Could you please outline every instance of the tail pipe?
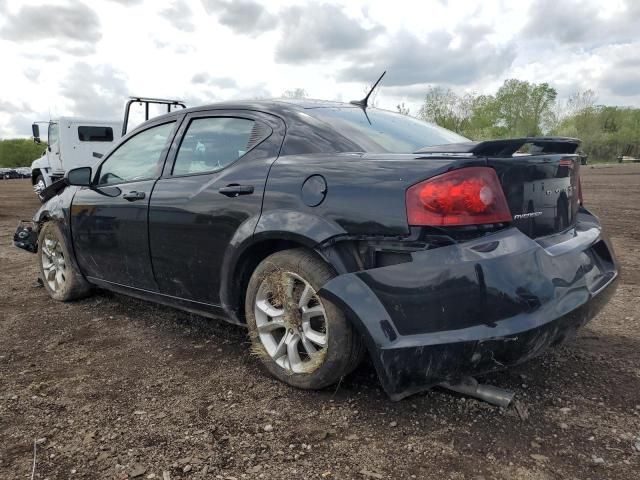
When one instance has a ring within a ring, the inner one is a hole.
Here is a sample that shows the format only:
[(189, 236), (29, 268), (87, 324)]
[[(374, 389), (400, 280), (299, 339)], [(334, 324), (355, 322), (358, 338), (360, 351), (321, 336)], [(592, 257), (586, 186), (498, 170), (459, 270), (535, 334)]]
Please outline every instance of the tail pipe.
[(443, 388), (457, 392), (461, 394), (477, 398), (486, 402), (500, 407), (507, 408), (513, 399), (514, 392), (490, 385), (480, 384), (474, 377), (465, 377), (458, 383), (452, 384), (448, 382), (444, 382), (439, 385)]

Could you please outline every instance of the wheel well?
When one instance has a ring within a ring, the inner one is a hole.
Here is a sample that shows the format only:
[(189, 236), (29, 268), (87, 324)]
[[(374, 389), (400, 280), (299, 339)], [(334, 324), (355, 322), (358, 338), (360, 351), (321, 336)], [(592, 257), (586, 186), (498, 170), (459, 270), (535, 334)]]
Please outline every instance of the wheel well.
[(259, 263), (270, 255), (279, 251), (297, 248), (306, 248), (304, 244), (289, 240), (272, 239), (260, 242), (250, 247), (243, 255), (241, 259), (236, 266), (233, 278), (231, 297), (233, 304), (232, 306), (236, 313), (239, 320), (244, 323), (245, 319), (244, 311), (245, 293), (251, 276)]
[(41, 174), (41, 173), (40, 169), (33, 169), (31, 173), (32, 186), (33, 185), (35, 185), (37, 177)]

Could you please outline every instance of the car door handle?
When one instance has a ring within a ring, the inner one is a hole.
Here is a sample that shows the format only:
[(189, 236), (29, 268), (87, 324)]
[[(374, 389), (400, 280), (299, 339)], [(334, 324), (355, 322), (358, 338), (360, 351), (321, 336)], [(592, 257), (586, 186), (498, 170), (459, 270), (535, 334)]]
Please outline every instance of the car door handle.
[(240, 195), (248, 195), (254, 193), (254, 186), (250, 185), (246, 185), (230, 184), (225, 187), (221, 187), (218, 192), (229, 197), (236, 197)]
[(145, 192), (132, 191), (123, 195), (123, 198), (129, 201), (134, 201), (144, 199), (146, 195)]

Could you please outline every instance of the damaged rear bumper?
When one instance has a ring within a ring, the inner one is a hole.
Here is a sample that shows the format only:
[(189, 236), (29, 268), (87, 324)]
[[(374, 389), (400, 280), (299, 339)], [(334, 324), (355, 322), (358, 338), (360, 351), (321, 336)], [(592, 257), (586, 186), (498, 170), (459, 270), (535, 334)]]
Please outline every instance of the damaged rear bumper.
[(583, 210), (575, 229), (561, 237), (536, 241), (514, 228), (465, 243), (412, 253), (410, 262), (341, 275), (326, 283), (319, 293), (343, 309), (364, 336), (383, 387), (392, 399), (396, 400), (446, 381), (455, 381), (465, 376), (484, 373), (519, 364), (574, 336), (575, 332), (597, 314), (615, 291), (618, 268), (610, 243), (602, 233), (598, 219)]

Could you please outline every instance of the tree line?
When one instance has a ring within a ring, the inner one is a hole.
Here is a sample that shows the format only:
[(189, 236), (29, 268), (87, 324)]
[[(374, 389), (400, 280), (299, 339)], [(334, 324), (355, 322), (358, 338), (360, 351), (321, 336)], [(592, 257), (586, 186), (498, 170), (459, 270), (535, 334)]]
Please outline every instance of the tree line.
[[(591, 160), (602, 161), (612, 161), (621, 155), (640, 156), (640, 109), (636, 108), (599, 105), (596, 100), (596, 94), (591, 90), (576, 93), (563, 102), (558, 99), (557, 91), (547, 83), (532, 83), (510, 78), (492, 95), (468, 93), (460, 95), (449, 89), (434, 86), (427, 90), (423, 104), (417, 113), (418, 117), (454, 131), (474, 140), (548, 135), (574, 137), (582, 140), (581, 150), (588, 154)], [(412, 114), (404, 104), (398, 104), (397, 111), (404, 114)]]
[(46, 147), (46, 143), (36, 144), (30, 139), (0, 139), (0, 167), (5, 167), (12, 168), (17, 167), (30, 166), (32, 162), (41, 156)]

